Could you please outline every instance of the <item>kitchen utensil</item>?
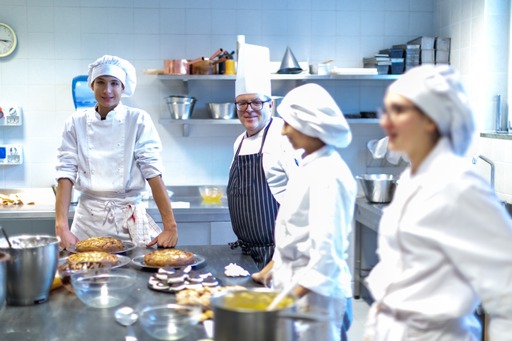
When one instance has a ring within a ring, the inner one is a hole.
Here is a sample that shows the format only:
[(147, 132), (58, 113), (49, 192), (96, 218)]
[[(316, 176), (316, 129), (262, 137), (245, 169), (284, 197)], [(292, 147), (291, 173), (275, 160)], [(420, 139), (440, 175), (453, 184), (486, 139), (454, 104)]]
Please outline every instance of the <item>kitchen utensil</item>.
[(221, 48), (220, 48), (212, 54), (209, 59), (210, 60), (212, 60), (220, 55), (224, 50)]
[(191, 69), (191, 74), (194, 75), (209, 75), (216, 74), (217, 72), (217, 65), (212, 63), (210, 60), (205, 58), (205, 59), (192, 64)]
[(97, 269), (71, 274), (71, 280), (72, 286), (77, 297), (85, 304), (94, 308), (108, 308), (116, 306), (124, 302), (130, 295), (135, 285), (136, 277), (135, 271), (131, 269), (122, 269)]
[(199, 322), (201, 312), (201, 308), (197, 306), (188, 306), (176, 304), (165, 304), (161, 305), (151, 305), (144, 307), (140, 310), (139, 319), (142, 327), (148, 335), (159, 340), (176, 340), (187, 336), (191, 331), (193, 326)]
[(208, 103), (208, 106), (210, 111), (210, 115), (212, 119), (232, 119), (236, 118), (236, 111), (235, 104), (233, 103), (228, 102), (226, 103)]
[(133, 324), (137, 321), (138, 315), (133, 308), (126, 306), (116, 310), (114, 314), (115, 320), (120, 324), (127, 327), (125, 341), (136, 341), (137, 339), (136, 335), (131, 326)]
[(12, 248), (12, 245), (6, 232), (3, 228), (1, 224), (0, 226), (0, 230), (1, 230), (3, 235), (4, 235), (6, 241), (7, 241), (9, 248)]
[(194, 97), (175, 95), (171, 95), (166, 98), (167, 105), (172, 119), (183, 120), (189, 119), (192, 114), (196, 101)]
[(173, 60), (164, 60), (164, 74), (177, 75), (185, 75), (189, 74), (189, 64), (187, 60), (185, 59), (175, 59)]
[(214, 339), (225, 341), (238, 341), (243, 334), (243, 341), (257, 341), (261, 340), (272, 341), (286, 341), (295, 340), (295, 335), (293, 319), (299, 319), (312, 322), (325, 321), (326, 317), (310, 314), (301, 314), (295, 312), (296, 297), (291, 295), (286, 296), (277, 307), (274, 311), (266, 311), (266, 309), (271, 302), (279, 293), (271, 290), (260, 288), (241, 291), (232, 291), (228, 290), (213, 295), (210, 300), (214, 316)]
[(392, 175), (388, 174), (362, 174), (355, 177), (361, 186), (366, 197), (368, 201), (375, 203), (386, 203), (391, 202), (398, 182), (396, 177)]
[(297, 74), (302, 72), (303, 71), (293, 53), (289, 47), (287, 47), (286, 51), (281, 63), (280, 68), (277, 72), (279, 74)]
[(7, 245), (7, 240), (0, 242), (0, 250), (9, 254), (10, 259), (7, 263), (7, 294), (6, 299), (8, 304), (13, 305), (31, 305), (45, 302), (48, 298), (58, 265), (59, 250), (58, 245), (61, 239), (55, 236), (41, 235), (18, 235), (9, 237), (12, 246)]

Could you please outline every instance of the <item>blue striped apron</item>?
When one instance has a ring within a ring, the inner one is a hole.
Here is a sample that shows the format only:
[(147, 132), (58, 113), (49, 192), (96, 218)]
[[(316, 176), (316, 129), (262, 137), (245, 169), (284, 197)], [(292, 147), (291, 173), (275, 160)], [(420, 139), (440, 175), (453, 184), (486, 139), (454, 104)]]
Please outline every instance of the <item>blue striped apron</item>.
[(233, 231), (239, 239), (235, 242), (230, 244), (232, 249), (240, 246), (244, 254), (250, 254), (260, 270), (271, 260), (274, 252), (274, 233), (275, 221), (279, 205), (271, 192), (266, 179), (263, 167), (263, 148), (269, 128), (272, 122), (271, 120), (264, 131), (261, 147), (257, 154), (239, 155), (244, 138), (242, 140), (236, 152), (230, 171), (227, 192), (228, 204)]

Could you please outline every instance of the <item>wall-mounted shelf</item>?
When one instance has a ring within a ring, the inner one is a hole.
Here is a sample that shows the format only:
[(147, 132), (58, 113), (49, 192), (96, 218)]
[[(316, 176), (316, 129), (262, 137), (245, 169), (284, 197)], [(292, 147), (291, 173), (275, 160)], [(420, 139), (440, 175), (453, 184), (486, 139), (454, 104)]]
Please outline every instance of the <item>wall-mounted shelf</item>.
[[(199, 119), (179, 120), (168, 118), (161, 118), (158, 123), (169, 125), (182, 125), (182, 133), (184, 137), (189, 136), (190, 132), (190, 126), (193, 125), (241, 125), (240, 121), (237, 119)], [(379, 119), (347, 119), (348, 124), (375, 124), (379, 123)]]
[[(355, 74), (337, 75), (322, 75), (300, 74), (271, 74), (271, 80), (300, 80), (305, 81), (310, 80), (314, 81), (315, 80), (380, 80), (387, 81), (396, 79), (401, 75), (359, 75)], [(186, 82), (188, 81), (203, 80), (230, 80), (232, 81), (236, 79), (236, 75), (158, 75), (158, 78), (162, 80), (178, 80)]]

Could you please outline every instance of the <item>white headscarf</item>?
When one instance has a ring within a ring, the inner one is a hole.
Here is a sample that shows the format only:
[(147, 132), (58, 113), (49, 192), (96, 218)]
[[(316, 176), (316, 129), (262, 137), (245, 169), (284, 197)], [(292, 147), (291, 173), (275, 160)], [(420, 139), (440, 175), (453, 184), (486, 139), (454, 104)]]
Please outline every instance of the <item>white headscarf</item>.
[(131, 63), (118, 57), (109, 55), (105, 55), (99, 58), (93, 63), (89, 64), (88, 79), (88, 85), (92, 90), (92, 84), (95, 79), (100, 76), (110, 76), (115, 77), (121, 81), (124, 86), (123, 96), (128, 97), (132, 96), (136, 87), (136, 73), (135, 69)]
[(352, 137), (350, 128), (342, 112), (334, 100), (326, 90), (319, 85), (311, 83), (296, 88), (292, 90), (285, 96), (277, 109), (280, 115), (290, 126), (304, 134), (309, 136), (318, 138), (328, 145), (343, 148), (349, 145)]
[(469, 103), (468, 97), (462, 85), (459, 74), (453, 68), (448, 65), (423, 65), (410, 70), (389, 86), (388, 91), (401, 95), (411, 101), (435, 122), (441, 135), (447, 137), (450, 141), (455, 153), (459, 155), (464, 155), (470, 145), (472, 136), (475, 130), (475, 125), (473, 113)]
[(270, 61), (269, 53), (269, 49), (266, 47), (248, 44), (242, 44), (239, 50), (239, 55), (235, 86), (235, 97), (236, 97), (242, 94), (260, 94), (271, 97)]

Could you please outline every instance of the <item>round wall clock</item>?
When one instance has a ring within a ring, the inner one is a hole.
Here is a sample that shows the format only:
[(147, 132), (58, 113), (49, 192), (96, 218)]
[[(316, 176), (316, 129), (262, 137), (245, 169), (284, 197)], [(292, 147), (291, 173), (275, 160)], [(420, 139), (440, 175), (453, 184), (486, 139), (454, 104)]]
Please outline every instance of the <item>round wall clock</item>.
[(15, 50), (17, 43), (17, 38), (15, 33), (13, 29), (8, 25), (0, 22), (0, 58), (9, 56)]

